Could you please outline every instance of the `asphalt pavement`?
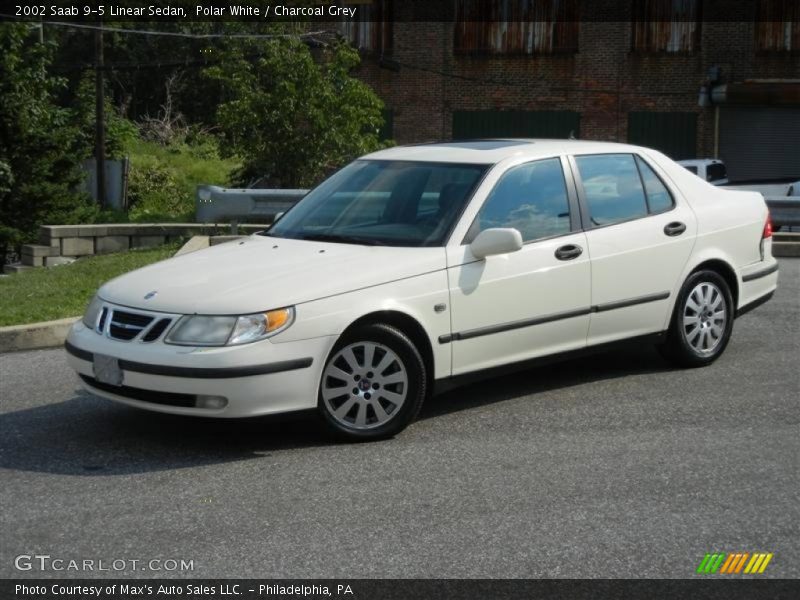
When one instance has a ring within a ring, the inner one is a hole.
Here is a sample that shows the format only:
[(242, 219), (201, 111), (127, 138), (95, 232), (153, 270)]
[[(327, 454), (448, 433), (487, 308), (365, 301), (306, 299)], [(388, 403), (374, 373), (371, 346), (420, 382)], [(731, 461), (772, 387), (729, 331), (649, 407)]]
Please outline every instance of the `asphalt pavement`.
[[(800, 259), (781, 259), (780, 289), (772, 301), (738, 320), (727, 352), (710, 368), (673, 370), (651, 349), (621, 351), (535, 369), (458, 389), (429, 401), (417, 422), (394, 440), (350, 445), (330, 441), (313, 419), (216, 421), (146, 413), (82, 393), (60, 349), (0, 355), (0, 577), (173, 576), (177, 577), (342, 578), (692, 577), (705, 552), (769, 552), (775, 555), (762, 577), (800, 577)], [(39, 554), (62, 560), (127, 561), (123, 571), (16, 571), (16, 556)], [(192, 571), (147, 571), (129, 561), (192, 561)]]

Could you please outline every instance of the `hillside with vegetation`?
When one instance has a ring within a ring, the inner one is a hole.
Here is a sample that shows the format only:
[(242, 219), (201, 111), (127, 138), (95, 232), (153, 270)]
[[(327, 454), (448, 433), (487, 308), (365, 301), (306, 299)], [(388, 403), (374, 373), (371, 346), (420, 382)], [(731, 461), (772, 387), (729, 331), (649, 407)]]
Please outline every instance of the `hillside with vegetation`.
[(293, 24), (227, 23), (150, 24), (150, 34), (129, 31), (131, 24), (108, 22), (104, 23), (105, 158), (129, 157), (128, 210), (123, 213), (96, 205), (79, 185), (85, 176), (79, 165), (95, 153), (95, 104), (94, 31), (45, 25), (43, 31), (29, 23), (4, 22), (0, 24), (0, 257), (37, 238), (39, 224), (185, 220), (193, 218), (195, 188), (199, 183), (242, 187), (257, 178), (273, 187), (308, 187), (356, 156), (381, 147), (379, 132), (383, 122), (381, 101), (370, 88), (351, 75), (361, 60), (357, 51), (334, 34), (307, 36)]

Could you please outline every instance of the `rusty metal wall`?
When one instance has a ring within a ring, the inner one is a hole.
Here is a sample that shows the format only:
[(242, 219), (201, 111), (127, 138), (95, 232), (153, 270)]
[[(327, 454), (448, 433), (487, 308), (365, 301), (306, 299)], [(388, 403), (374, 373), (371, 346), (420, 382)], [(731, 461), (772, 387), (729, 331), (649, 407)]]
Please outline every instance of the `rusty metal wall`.
[(573, 52), (578, 50), (579, 15), (578, 10), (578, 0), (455, 0), (456, 10), (454, 37), (454, 50), (458, 53), (491, 54), (523, 54)]
[(800, 0), (759, 0), (756, 27), (756, 50), (760, 52), (800, 52)]
[(633, 50), (645, 52), (691, 52), (698, 49), (701, 17), (701, 0), (640, 0), (633, 5)]

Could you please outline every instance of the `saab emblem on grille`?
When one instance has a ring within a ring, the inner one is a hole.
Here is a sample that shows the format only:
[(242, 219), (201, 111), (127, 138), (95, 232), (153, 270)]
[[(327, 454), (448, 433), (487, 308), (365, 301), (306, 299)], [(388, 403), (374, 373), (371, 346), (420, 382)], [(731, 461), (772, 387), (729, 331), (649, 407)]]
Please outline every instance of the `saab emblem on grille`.
[(155, 290), (149, 292), (144, 296), (144, 300), (148, 300), (151, 299), (157, 295), (157, 291)]

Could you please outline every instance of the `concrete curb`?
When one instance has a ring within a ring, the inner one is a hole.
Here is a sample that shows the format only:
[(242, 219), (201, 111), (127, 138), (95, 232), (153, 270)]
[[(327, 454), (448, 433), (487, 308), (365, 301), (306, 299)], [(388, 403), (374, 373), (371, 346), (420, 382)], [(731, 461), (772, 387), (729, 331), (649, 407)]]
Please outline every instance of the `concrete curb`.
[(29, 324), (0, 327), (0, 353), (16, 351), (55, 347), (63, 344), (71, 325), (82, 317), (69, 317), (64, 319)]

